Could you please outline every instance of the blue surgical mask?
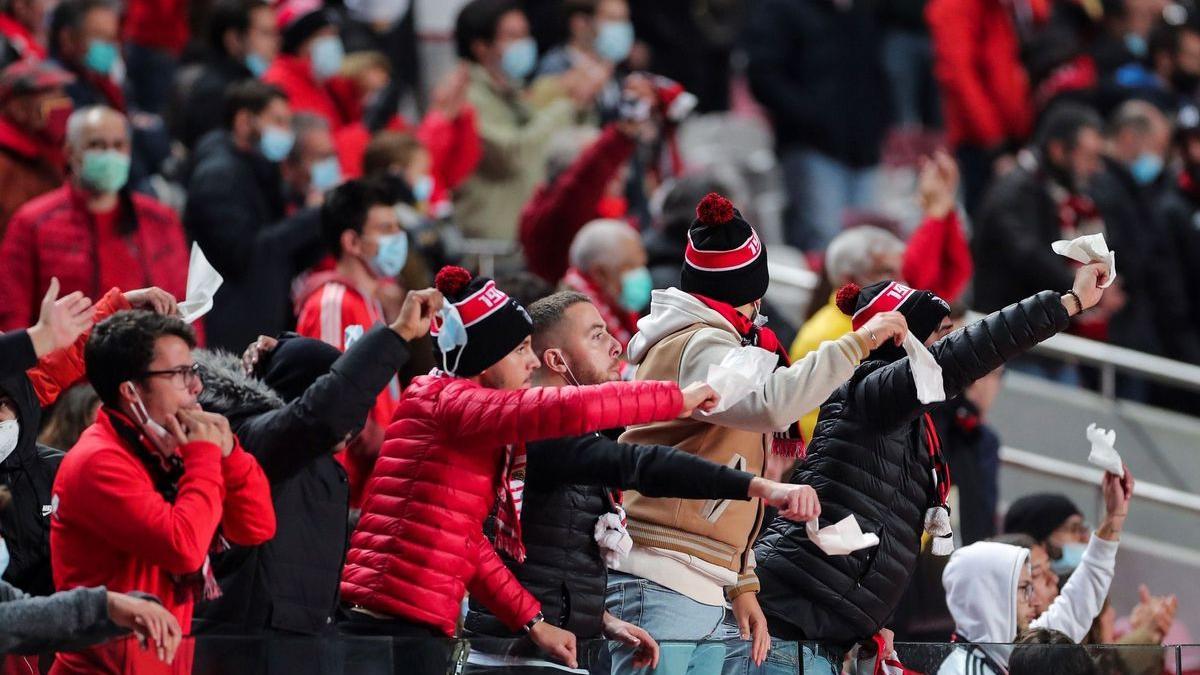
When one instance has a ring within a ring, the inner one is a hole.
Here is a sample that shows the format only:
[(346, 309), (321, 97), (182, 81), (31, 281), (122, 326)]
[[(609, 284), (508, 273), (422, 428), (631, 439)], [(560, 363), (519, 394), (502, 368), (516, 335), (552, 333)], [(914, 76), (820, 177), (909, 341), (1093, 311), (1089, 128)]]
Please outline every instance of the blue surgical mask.
[(294, 133), (290, 129), (271, 126), (266, 126), (262, 132), (259, 145), (262, 155), (270, 161), (277, 163), (283, 161), (291, 151), (295, 141)]
[(527, 37), (510, 43), (503, 53), (501, 60), (501, 67), (506, 76), (515, 81), (523, 80), (531, 73), (536, 65), (537, 55), (536, 44), (533, 39)]
[[(468, 341), (468, 335), (457, 307), (447, 300), (438, 314), (441, 319), (437, 337), (437, 344), (442, 356), (442, 362), (443, 370), (451, 375), (455, 374)], [(452, 368), (447, 361), (447, 354), (459, 348), (459, 352)]]
[(340, 72), (345, 54), (343, 45), (339, 37), (330, 35), (319, 38), (313, 43), (310, 58), (314, 74), (320, 80), (326, 80)]
[(342, 183), (342, 175), (337, 157), (329, 157), (313, 164), (310, 170), (311, 182), (311, 187), (322, 194)]
[(103, 151), (86, 151), (83, 156), (80, 171), (80, 179), (84, 186), (95, 193), (108, 194), (117, 192), (127, 183), (130, 170), (130, 155), (114, 150)]
[(5, 540), (0, 536), (0, 577), (4, 574), (10, 562), (10, 554)]
[(1163, 167), (1163, 160), (1156, 153), (1141, 153), (1130, 167), (1130, 171), (1137, 183), (1141, 185), (1148, 185), (1154, 182), (1158, 178), (1162, 171)]
[(1145, 38), (1135, 33), (1129, 33), (1124, 36), (1124, 42), (1127, 49), (1131, 54), (1139, 59), (1145, 57), (1148, 51), (1148, 46)]
[(261, 56), (254, 53), (249, 53), (244, 60), (244, 64), (251, 72), (255, 78), (261, 78), (265, 73), (269, 67), (269, 63)]
[(621, 63), (628, 57), (634, 42), (634, 30), (631, 22), (605, 21), (600, 21), (598, 27), (597, 35), (594, 42), (594, 46), (599, 56), (610, 63)]
[(370, 262), (372, 267), (377, 274), (387, 277), (395, 277), (403, 268), (407, 259), (408, 247), (407, 233), (402, 232), (394, 234), (382, 236), (378, 238), (378, 251)]
[(419, 203), (427, 203), (430, 199), (433, 193), (434, 185), (432, 177), (428, 175), (423, 175), (415, 181), (411, 190), (415, 201)]
[(645, 308), (650, 301), (653, 288), (653, 281), (650, 271), (645, 267), (639, 267), (623, 274), (621, 278), (621, 292), (620, 303), (626, 309), (632, 312), (639, 312)]
[(91, 40), (84, 56), (84, 65), (90, 70), (103, 75), (109, 75), (117, 61), (119, 54), (117, 45), (111, 42), (100, 40)]
[(1051, 568), (1058, 576), (1062, 577), (1076, 569), (1081, 562), (1084, 553), (1086, 549), (1086, 545), (1078, 543), (1067, 543), (1062, 548), (1062, 557), (1051, 562)]

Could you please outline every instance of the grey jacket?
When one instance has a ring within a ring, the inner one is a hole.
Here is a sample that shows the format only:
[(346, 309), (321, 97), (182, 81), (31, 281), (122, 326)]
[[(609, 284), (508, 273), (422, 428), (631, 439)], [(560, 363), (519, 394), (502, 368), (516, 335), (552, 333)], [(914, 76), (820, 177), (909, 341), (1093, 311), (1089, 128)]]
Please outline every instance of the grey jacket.
[(107, 590), (103, 587), (74, 589), (43, 597), (33, 597), (6, 582), (0, 581), (0, 655), (11, 653), (34, 654), (52, 651), (70, 651), (94, 645), (125, 634), (125, 630), (110, 622), (107, 603)]

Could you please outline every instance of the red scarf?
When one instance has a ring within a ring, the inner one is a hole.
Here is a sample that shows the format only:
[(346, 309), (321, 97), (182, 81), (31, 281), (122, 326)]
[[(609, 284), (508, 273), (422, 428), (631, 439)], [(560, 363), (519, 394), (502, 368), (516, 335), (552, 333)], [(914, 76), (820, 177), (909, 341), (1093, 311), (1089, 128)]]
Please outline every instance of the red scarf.
[[(790, 365), (789, 356), (775, 333), (764, 325), (757, 325), (731, 305), (693, 292), (691, 295), (719, 314), (731, 324), (741, 339), (743, 346), (755, 346), (777, 355), (777, 367), (786, 367)], [(793, 422), (786, 431), (774, 433), (772, 453), (780, 456), (804, 459), (805, 448), (800, 432), (798, 422)]]
[(518, 563), (524, 563), (526, 553), (522, 538), (521, 525), (521, 513), (526, 472), (526, 450), (523, 444), (506, 446), (503, 457), (503, 464), (497, 489), (497, 496), (495, 544), (496, 548), (505, 553)]
[(1060, 229), (1064, 238), (1071, 239), (1088, 234), (1103, 232), (1104, 228), (1104, 223), (1098, 208), (1090, 198), (1065, 189), (1056, 183), (1051, 183), (1050, 193), (1057, 206)]
[(627, 346), (631, 338), (637, 331), (637, 315), (612, 302), (607, 293), (602, 290), (587, 276), (572, 266), (567, 271), (562, 280), (562, 284), (571, 289), (582, 293), (588, 297), (601, 315), (610, 334), (619, 341), (623, 349)]

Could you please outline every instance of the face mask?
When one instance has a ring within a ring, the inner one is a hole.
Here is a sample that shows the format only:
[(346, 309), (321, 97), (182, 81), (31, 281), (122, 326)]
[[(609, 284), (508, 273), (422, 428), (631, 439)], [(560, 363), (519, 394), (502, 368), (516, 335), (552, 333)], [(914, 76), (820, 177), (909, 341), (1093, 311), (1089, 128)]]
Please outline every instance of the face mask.
[(269, 63), (261, 56), (254, 53), (249, 53), (244, 60), (244, 64), (255, 78), (261, 78), (269, 67)]
[[(442, 355), (443, 370), (453, 376), (456, 372), (468, 341), (468, 334), (456, 306), (447, 300), (438, 314), (441, 320), (438, 330), (437, 341), (438, 348)], [(447, 362), (447, 354), (456, 349), (460, 349), (452, 369)]]
[(501, 68), (507, 77), (514, 81), (521, 81), (530, 74), (536, 65), (537, 55), (536, 44), (533, 39), (528, 37), (510, 43), (503, 53), (501, 60)]
[(41, 137), (50, 144), (58, 146), (64, 142), (66, 136), (67, 122), (73, 111), (73, 105), (69, 99), (62, 100), (53, 102), (43, 109), (43, 122), (40, 132)]
[(1163, 161), (1159, 156), (1153, 153), (1142, 153), (1129, 168), (1136, 182), (1141, 185), (1147, 185), (1153, 183), (1161, 173), (1163, 166)]
[(403, 232), (380, 237), (378, 241), (379, 248), (377, 253), (371, 260), (371, 266), (377, 274), (387, 277), (394, 277), (402, 270), (407, 259), (408, 247), (408, 239), (406, 233)]
[(1138, 58), (1143, 58), (1147, 53), (1148, 49), (1146, 40), (1140, 35), (1133, 33), (1124, 35), (1124, 42), (1127, 49), (1132, 55)]
[(634, 41), (634, 30), (632, 24), (628, 22), (600, 21), (597, 33), (594, 43), (594, 47), (599, 56), (610, 63), (621, 63), (628, 57)]
[(0, 422), (0, 463), (6, 460), (16, 448), (19, 439), (20, 429), (18, 421), (14, 419)]
[(329, 157), (313, 164), (310, 171), (311, 181), (312, 187), (319, 192), (323, 193), (342, 183), (342, 177), (339, 164), (336, 157)]
[(344, 49), (340, 38), (333, 36), (325, 36), (315, 41), (312, 46), (310, 58), (314, 73), (319, 80), (325, 80), (335, 75), (340, 71), (344, 57)]
[(1051, 562), (1051, 568), (1055, 573), (1061, 577), (1072, 571), (1078, 567), (1082, 559), (1083, 554), (1086, 549), (1086, 545), (1078, 543), (1068, 543), (1061, 548), (1063, 552), (1062, 557), (1057, 560)]
[(291, 130), (267, 125), (263, 130), (259, 145), (261, 153), (270, 161), (275, 163), (283, 161), (289, 154), (294, 144), (295, 138), (294, 134)]
[(632, 312), (638, 312), (645, 308), (650, 300), (653, 287), (653, 280), (650, 272), (645, 266), (624, 273), (621, 278), (621, 291), (620, 304), (626, 309)]
[(118, 49), (114, 43), (100, 40), (92, 40), (89, 45), (84, 57), (84, 65), (90, 70), (103, 75), (110, 75), (118, 58)]
[(84, 154), (81, 166), (80, 179), (87, 188), (97, 193), (106, 194), (114, 193), (124, 187), (128, 180), (130, 168), (130, 155), (114, 150), (105, 151), (88, 151)]
[(411, 190), (415, 201), (419, 203), (427, 203), (432, 196), (434, 185), (432, 177), (428, 175), (423, 175), (415, 181)]
[(4, 574), (10, 562), (10, 556), (6, 542), (3, 538), (0, 538), (0, 577)]
[(131, 416), (143, 435), (163, 456), (168, 457), (173, 455), (178, 445), (177, 439), (160, 424), (151, 418), (135, 386), (130, 384), (133, 391), (134, 399), (129, 408)]

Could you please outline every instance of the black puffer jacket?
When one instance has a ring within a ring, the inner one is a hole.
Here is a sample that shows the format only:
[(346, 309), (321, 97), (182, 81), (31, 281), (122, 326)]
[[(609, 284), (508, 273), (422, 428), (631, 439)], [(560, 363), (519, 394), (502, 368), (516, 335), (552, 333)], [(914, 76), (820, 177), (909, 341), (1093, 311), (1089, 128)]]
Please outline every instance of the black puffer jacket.
[[(905, 590), (915, 567), (926, 508), (934, 504), (929, 455), (924, 436), (923, 413), (929, 409), (918, 401), (907, 357), (894, 362), (868, 361), (824, 404), (805, 463), (796, 470), (791, 482), (810, 484), (819, 493), (823, 526), (853, 514), (864, 531), (878, 534), (880, 545), (845, 556), (828, 557), (807, 539), (803, 525), (776, 518), (755, 548), (762, 591), (758, 596), (770, 623), (772, 635), (785, 639), (808, 639), (845, 646), (871, 636), (886, 624)], [(953, 398), (972, 382), (1068, 326), (1068, 315), (1057, 293), (1046, 291), (998, 312), (939, 341), (930, 350), (942, 368), (946, 395)]]
[(0, 465), (0, 483), (8, 487), (12, 495), (12, 503), (0, 515), (0, 531), (10, 552), (10, 563), (2, 578), (24, 592), (34, 595), (48, 595), (54, 592), (49, 553), (49, 521), (53, 483), (64, 453), (41, 445), (36, 441), (41, 419), (41, 410), (37, 396), (28, 377), (24, 373), (0, 379), (0, 390), (12, 398), (18, 410), (19, 436), (16, 448)]
[(339, 582), (347, 544), (349, 491), (346, 474), (331, 454), (339, 442), (362, 427), (377, 397), (408, 357), (409, 347), (393, 330), (381, 326), (366, 333), (297, 399), (286, 404), (262, 382), (243, 376), (238, 356), (197, 352), (205, 387), (199, 399), (204, 409), (226, 415), (245, 449), (255, 456), (270, 482), (278, 523), (275, 538), (257, 547), (236, 547), (214, 559), (214, 568), (224, 594), (219, 600), (198, 606), (195, 632), (254, 634), (267, 631), (312, 635), (326, 630), (337, 603)]
[[(528, 444), (527, 474), (521, 518), (526, 560), (522, 565), (500, 554), (522, 585), (536, 597), (548, 622), (567, 629), (584, 639), (601, 637), (608, 569), (593, 535), (598, 518), (612, 509), (608, 488), (638, 491), (649, 496), (709, 499), (746, 499), (752, 474), (713, 463), (670, 447), (622, 443), (598, 434)], [(514, 636), (484, 607), (473, 599), (465, 626), (472, 633), (502, 637)]]

